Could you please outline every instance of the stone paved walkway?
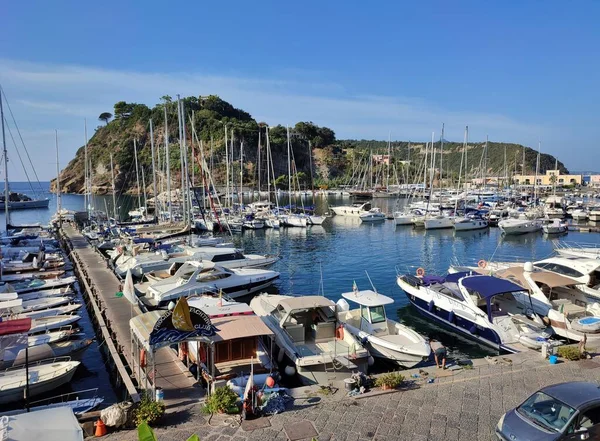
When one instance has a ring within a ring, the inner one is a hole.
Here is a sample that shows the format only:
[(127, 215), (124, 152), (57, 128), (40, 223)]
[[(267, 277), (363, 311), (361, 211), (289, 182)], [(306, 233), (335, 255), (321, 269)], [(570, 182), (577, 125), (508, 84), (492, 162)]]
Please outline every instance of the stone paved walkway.
[[(390, 393), (369, 392), (359, 399), (345, 398), (342, 389), (332, 396), (322, 397), (321, 402), (311, 404), (305, 399), (296, 399), (292, 410), (269, 418), (270, 427), (246, 433), (234, 418), (222, 416), (209, 417), (200, 413), (199, 404), (172, 416), (168, 426), (158, 427), (155, 431), (159, 441), (184, 441), (194, 432), (204, 441), (288, 440), (284, 426), (296, 421), (307, 420), (312, 422), (318, 433), (318, 441), (430, 440), (469, 441), (495, 440), (494, 429), (501, 415), (524, 400), (529, 395), (541, 387), (555, 383), (577, 380), (600, 381), (600, 360), (562, 363), (551, 365), (536, 354), (519, 354), (505, 357), (514, 361), (509, 364), (490, 365), (486, 360), (477, 360), (473, 369), (444, 374), (430, 384), (420, 378), (414, 380), (414, 388)], [(136, 431), (123, 431), (108, 435), (105, 440), (137, 440)], [(433, 376), (441, 372), (434, 367), (425, 369)], [(296, 395), (307, 392), (300, 389), (295, 391)], [(416, 371), (407, 371), (408, 377)]]

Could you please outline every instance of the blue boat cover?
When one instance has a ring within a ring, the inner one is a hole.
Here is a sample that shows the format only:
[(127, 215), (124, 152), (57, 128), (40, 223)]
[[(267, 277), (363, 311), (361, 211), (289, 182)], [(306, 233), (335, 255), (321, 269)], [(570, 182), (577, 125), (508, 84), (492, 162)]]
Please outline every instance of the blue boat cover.
[(489, 298), (499, 294), (523, 291), (523, 288), (516, 284), (507, 280), (498, 278), (491, 276), (475, 275), (462, 279), (462, 285), (469, 290), (477, 292), (483, 298)]
[(474, 275), (473, 272), (469, 271), (470, 272), (460, 272), (449, 274), (445, 277), (445, 281), (447, 282), (454, 283), (458, 283), (459, 279), (460, 279), (467, 276)]

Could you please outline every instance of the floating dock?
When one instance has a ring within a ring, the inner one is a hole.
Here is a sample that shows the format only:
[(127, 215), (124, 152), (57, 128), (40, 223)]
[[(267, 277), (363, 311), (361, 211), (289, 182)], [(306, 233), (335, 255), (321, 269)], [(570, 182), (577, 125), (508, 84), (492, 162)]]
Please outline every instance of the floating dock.
[[(87, 303), (97, 331), (101, 336), (101, 343), (107, 346), (109, 358), (114, 365), (117, 375), (117, 383), (124, 386), (130, 399), (135, 402), (140, 401), (140, 394), (132, 379), (136, 379), (141, 385), (141, 379), (137, 377), (129, 324), (131, 318), (142, 313), (137, 305), (133, 305), (124, 297), (119, 297), (115, 294), (121, 290), (121, 283), (108, 266), (106, 258), (90, 245), (82, 234), (71, 225), (64, 224), (60, 233), (62, 244), (73, 260), (75, 272), (80, 282), (80, 287)], [(190, 400), (199, 400), (205, 394), (193, 376), (170, 348), (165, 347), (155, 352), (155, 387), (163, 390), (167, 412), (173, 411), (182, 403), (190, 404)]]

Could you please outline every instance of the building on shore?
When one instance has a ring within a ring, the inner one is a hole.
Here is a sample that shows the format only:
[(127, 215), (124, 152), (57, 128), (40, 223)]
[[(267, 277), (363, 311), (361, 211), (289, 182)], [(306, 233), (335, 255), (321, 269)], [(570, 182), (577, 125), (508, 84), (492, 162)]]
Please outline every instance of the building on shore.
[(582, 185), (583, 181), (583, 175), (579, 174), (568, 174), (566, 175), (560, 174), (560, 170), (547, 170), (545, 174), (541, 174), (537, 176), (537, 183), (535, 175), (513, 175), (513, 182), (517, 185), (536, 185), (551, 186), (555, 184), (558, 186)]

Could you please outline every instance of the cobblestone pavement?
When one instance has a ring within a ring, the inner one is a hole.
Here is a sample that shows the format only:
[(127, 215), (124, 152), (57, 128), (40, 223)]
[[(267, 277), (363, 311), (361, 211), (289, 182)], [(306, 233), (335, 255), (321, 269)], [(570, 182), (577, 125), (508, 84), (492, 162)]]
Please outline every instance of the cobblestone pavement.
[[(307, 420), (312, 422), (319, 435), (318, 441), (430, 440), (469, 441), (495, 440), (494, 429), (501, 415), (524, 400), (527, 396), (543, 386), (560, 382), (578, 380), (600, 381), (600, 360), (562, 363), (551, 365), (537, 356), (520, 354), (497, 359), (501, 364), (490, 364), (484, 360), (478, 360), (473, 369), (444, 374), (434, 368), (426, 368), (431, 376), (441, 375), (431, 385), (421, 378), (415, 379), (413, 388), (389, 393), (370, 392), (359, 399), (345, 398), (342, 389), (332, 396), (322, 398), (319, 403), (310, 404), (306, 399), (296, 399), (292, 410), (268, 418), (271, 427), (246, 432), (239, 425), (239, 420), (219, 415), (211, 418), (199, 412), (199, 405), (168, 416), (168, 426), (157, 427), (155, 432), (159, 441), (184, 441), (194, 432), (204, 441), (288, 440), (284, 426), (296, 421)], [(136, 431), (122, 431), (107, 435), (106, 440), (137, 440)], [(501, 362), (508, 358), (514, 360), (511, 364)], [(416, 370), (406, 372), (409, 378)]]

